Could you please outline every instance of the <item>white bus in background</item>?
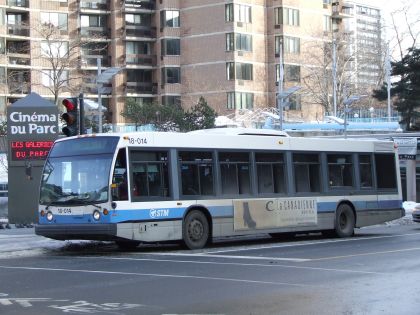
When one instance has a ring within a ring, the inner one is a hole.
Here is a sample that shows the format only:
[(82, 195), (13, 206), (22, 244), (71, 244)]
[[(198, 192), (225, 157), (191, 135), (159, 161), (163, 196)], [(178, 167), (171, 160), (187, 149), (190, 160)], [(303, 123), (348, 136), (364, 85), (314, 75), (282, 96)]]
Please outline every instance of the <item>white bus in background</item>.
[(279, 131), (235, 128), (206, 130), (188, 133), (166, 133), (152, 132), (83, 136), (61, 139), (56, 141), (45, 164), (40, 189), (39, 221), (35, 233), (55, 239), (115, 240), (121, 247), (134, 247), (142, 242), (181, 241), (190, 249), (202, 248), (214, 238), (226, 236), (268, 233), (273, 236), (285, 233), (324, 231), (343, 237), (352, 236), (355, 228), (386, 222), (403, 216), (398, 157), (392, 141), (307, 138), (296, 138)]

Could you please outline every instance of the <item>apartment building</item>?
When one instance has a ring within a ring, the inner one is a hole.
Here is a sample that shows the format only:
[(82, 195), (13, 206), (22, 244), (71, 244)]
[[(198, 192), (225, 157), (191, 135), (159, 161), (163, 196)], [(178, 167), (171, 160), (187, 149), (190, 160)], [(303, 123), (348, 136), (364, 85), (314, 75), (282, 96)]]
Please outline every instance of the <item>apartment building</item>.
[[(84, 94), (85, 98), (96, 100), (98, 96), (95, 80), (98, 73), (98, 64), (104, 70), (110, 67), (121, 69), (109, 82), (101, 92), (102, 103), (108, 108), (108, 121), (117, 124), (124, 124), (125, 120), (120, 114), (128, 97), (134, 98), (139, 102), (157, 101), (166, 104), (180, 104), (187, 108), (195, 104), (201, 95), (220, 114), (228, 114), (240, 110), (276, 106), (277, 83), (280, 71), (279, 62), (281, 52), (283, 59), (285, 88), (304, 85), (317, 83), (320, 79), (313, 75), (313, 69), (318, 68), (315, 59), (324, 60), (324, 47), (331, 42), (334, 20), (341, 19), (343, 12), (335, 15), (331, 0), (119, 0), (0, 0), (0, 112), (4, 112), (6, 106), (32, 91), (53, 100), (51, 73), (54, 69), (53, 63), (46, 61), (49, 51), (67, 62), (60, 76), (63, 84), (58, 91), (60, 97)], [(286, 117), (292, 119), (309, 120), (322, 117), (325, 109), (313, 94), (304, 92), (291, 96), (287, 105)], [(58, 37), (52, 40), (38, 30), (46, 25), (59, 28), (60, 41), (67, 44), (58, 44)], [(340, 11), (344, 8), (340, 2)]]
[(352, 1), (345, 1), (342, 5), (341, 10), (342, 22), (340, 26), (340, 31), (346, 35), (348, 44), (346, 53), (348, 58), (351, 58), (351, 62), (348, 67), (353, 70), (353, 74), (352, 83), (356, 90), (368, 90), (379, 85), (384, 74), (383, 68), (385, 53), (383, 34), (381, 27), (381, 13), (380, 9), (360, 3)]

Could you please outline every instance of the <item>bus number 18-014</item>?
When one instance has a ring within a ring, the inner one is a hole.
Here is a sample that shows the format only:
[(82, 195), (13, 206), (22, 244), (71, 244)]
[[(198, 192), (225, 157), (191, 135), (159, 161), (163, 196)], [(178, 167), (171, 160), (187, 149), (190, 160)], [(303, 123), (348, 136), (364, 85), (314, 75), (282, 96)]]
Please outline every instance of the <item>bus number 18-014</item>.
[(132, 144), (136, 144), (140, 145), (143, 144), (147, 144), (147, 138), (129, 138), (129, 143)]

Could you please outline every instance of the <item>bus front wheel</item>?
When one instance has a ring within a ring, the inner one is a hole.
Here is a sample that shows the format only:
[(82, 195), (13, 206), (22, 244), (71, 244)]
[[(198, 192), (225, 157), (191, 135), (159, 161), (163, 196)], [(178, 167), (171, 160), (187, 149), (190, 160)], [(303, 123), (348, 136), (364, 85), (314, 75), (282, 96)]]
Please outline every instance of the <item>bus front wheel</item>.
[(207, 219), (203, 212), (197, 210), (193, 210), (186, 215), (183, 224), (183, 241), (187, 248), (192, 249), (200, 249), (204, 247), (207, 243), (209, 239), (209, 224)]
[(355, 222), (355, 217), (352, 207), (347, 204), (343, 204), (338, 207), (338, 208), (336, 212), (335, 233), (338, 237), (348, 237), (353, 235), (354, 234)]

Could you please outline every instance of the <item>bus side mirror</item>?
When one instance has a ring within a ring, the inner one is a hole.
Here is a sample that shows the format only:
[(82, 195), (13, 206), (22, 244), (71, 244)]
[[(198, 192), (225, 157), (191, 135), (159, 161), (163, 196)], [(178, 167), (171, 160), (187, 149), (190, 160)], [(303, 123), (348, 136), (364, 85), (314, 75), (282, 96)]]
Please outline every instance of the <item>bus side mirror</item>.
[(114, 200), (118, 200), (120, 199), (119, 192), (118, 185), (117, 183), (113, 183), (112, 185), (111, 183), (111, 191), (112, 199)]

